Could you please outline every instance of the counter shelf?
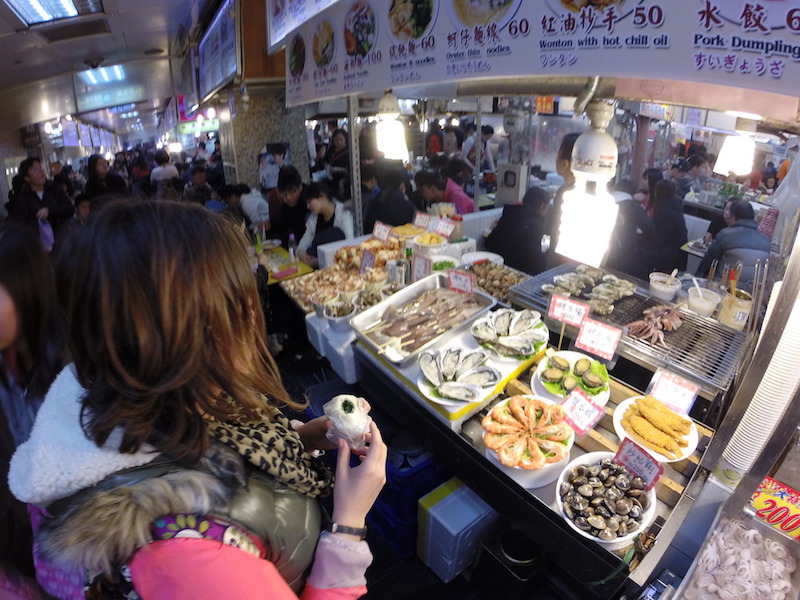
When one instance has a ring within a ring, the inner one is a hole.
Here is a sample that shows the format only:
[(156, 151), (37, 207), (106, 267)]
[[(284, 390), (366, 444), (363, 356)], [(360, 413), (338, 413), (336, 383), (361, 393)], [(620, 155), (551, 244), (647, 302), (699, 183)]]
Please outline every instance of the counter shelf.
[[(574, 532), (557, 510), (555, 483), (536, 489), (523, 489), (483, 455), (483, 442), (466, 432), (480, 430), (480, 420), (495, 402), (490, 401), (470, 418), (460, 429), (455, 430), (432, 412), (414, 383), (397, 368), (361, 342), (356, 343), (356, 358), (364, 367), (360, 384), (373, 399), (383, 398), (382, 407), (401, 423), (414, 427), (425, 439), (426, 445), (443, 464), (503, 515), (526, 533), (533, 543), (541, 541), (539, 549), (552, 560), (553, 566), (571, 580), (596, 583), (582, 588), (582, 597), (611, 598), (623, 588), (638, 589), (659, 573), (655, 571), (705, 480), (705, 471), (697, 468), (714, 431), (699, 424), (700, 442), (694, 453), (684, 460), (664, 465), (666, 471), (655, 487), (658, 500), (656, 520), (646, 532), (655, 538), (643, 560), (637, 555), (629, 566), (623, 563), (626, 550), (611, 552)], [(620, 442), (613, 429), (612, 413), (618, 403), (641, 392), (611, 378), (611, 397), (600, 422), (582, 438), (576, 438), (571, 454), (564, 464), (587, 452), (602, 450), (615, 452)], [(530, 369), (509, 381), (500, 399), (511, 395), (532, 393), (525, 381), (530, 381)]]
[[(661, 367), (686, 377), (700, 386), (699, 396), (705, 399), (715, 407), (721, 404), (731, 385), (745, 354), (747, 337), (745, 333), (734, 330), (710, 318), (700, 316), (691, 311), (685, 310), (680, 312), (683, 325), (674, 331), (666, 333), (667, 347), (657, 346), (623, 335), (618, 348), (618, 355), (653, 372)], [(541, 311), (551, 331), (559, 332), (561, 324), (546, 317), (551, 295), (541, 290), (543, 284), (552, 283), (554, 276), (574, 271), (576, 264), (566, 264), (557, 267), (517, 284), (509, 291), (509, 300), (512, 305)], [(650, 296), (648, 284), (629, 275), (608, 269), (604, 271), (637, 283), (634, 295), (615, 302), (613, 312), (606, 316), (591, 315), (597, 319), (621, 327), (631, 322), (642, 318), (642, 310), (660, 304), (672, 304)], [(577, 335), (577, 328), (566, 326), (565, 335), (574, 339)]]

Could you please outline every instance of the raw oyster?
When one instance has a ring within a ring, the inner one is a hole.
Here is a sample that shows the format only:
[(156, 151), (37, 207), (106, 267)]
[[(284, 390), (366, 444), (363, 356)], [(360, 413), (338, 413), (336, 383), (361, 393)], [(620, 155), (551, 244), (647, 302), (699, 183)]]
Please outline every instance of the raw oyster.
[(524, 338), (529, 339), (534, 342), (541, 342), (549, 340), (549, 331), (544, 327), (537, 327), (522, 332), (516, 335)]
[(419, 361), (419, 365), (422, 372), (426, 379), (436, 387), (440, 386), (444, 381), (444, 380), (438, 358), (439, 358), (438, 352), (427, 351), (420, 354)]
[(516, 316), (516, 311), (512, 309), (498, 309), (492, 316), (492, 323), (498, 336), (505, 336), (509, 335), (510, 328), (512, 320)]
[(471, 328), (471, 333), (479, 343), (487, 343), (497, 341), (498, 335), (490, 319), (484, 318), (485, 319), (480, 319), (474, 322)]
[(591, 308), (596, 314), (601, 315), (608, 315), (612, 313), (614, 309), (614, 305), (612, 301), (604, 299), (597, 298), (593, 298), (589, 303)]
[(463, 354), (462, 352), (461, 361), (456, 371), (455, 376), (456, 380), (460, 380), (460, 376), (470, 370), (483, 364), (488, 359), (488, 354), (486, 351), (479, 349)]
[(500, 336), (495, 343), (495, 348), (502, 354), (510, 356), (527, 356), (535, 353), (535, 343), (531, 340), (527, 338), (519, 336)]
[(571, 296), (572, 292), (569, 290), (560, 286), (548, 283), (541, 286), (542, 291), (549, 294), (554, 294), (567, 297)]
[(518, 335), (524, 332), (532, 329), (541, 322), (541, 314), (537, 311), (525, 309), (518, 312), (511, 320), (509, 331), (509, 335)]
[(501, 373), (493, 367), (486, 365), (480, 366), (465, 372), (458, 377), (457, 381), (462, 383), (473, 384), (484, 387), (497, 384), (501, 378)]
[(457, 370), (461, 361), (461, 348), (448, 348), (442, 355), (440, 359), (440, 365), (442, 376), (445, 380), (452, 380), (455, 376)]
[(457, 382), (446, 382), (437, 388), (440, 395), (448, 399), (466, 402), (477, 402), (481, 397), (483, 392), (479, 386), (472, 384)]

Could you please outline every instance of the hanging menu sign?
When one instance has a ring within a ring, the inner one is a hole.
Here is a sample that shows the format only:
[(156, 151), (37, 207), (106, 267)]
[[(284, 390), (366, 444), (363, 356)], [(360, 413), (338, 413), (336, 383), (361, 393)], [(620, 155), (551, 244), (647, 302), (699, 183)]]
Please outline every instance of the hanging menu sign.
[[(608, 0), (590, 3), (572, 0), (506, 1), (475, 0), (341, 0), (286, 34), (288, 62), (292, 53), (292, 33), (302, 30), (322, 84), (302, 88), (300, 94), (289, 94), (289, 104), (302, 103), (352, 93), (380, 94), (390, 86), (400, 98), (403, 86), (415, 86), (475, 78), (549, 75), (618, 77), (689, 81), (744, 87), (797, 96), (800, 73), (800, 0), (754, 2), (746, 0), (686, 0), (680, 3), (663, 0)], [(543, 113), (552, 110), (547, 98), (538, 102)]]
[(294, 29), (298, 28), (321, 11), (332, 5), (339, 0), (267, 0), (268, 30), (268, 41), (271, 50), (275, 50), (278, 46)]

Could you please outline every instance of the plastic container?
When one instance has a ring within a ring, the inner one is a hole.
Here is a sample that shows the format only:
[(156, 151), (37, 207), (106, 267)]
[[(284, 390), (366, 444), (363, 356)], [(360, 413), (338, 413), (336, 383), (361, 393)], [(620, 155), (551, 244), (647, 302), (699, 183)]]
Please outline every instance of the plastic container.
[(416, 523), (418, 500), (452, 476), (429, 452), (423, 452), (416, 456), (409, 454), (407, 460), (403, 460), (400, 452), (395, 452), (390, 440), (390, 455), (399, 455), (400, 461), (387, 460), (386, 467), (386, 483), (376, 502), (376, 506), (380, 505), (384, 511), (395, 515), (395, 519), (406, 522), (412, 520)]
[(325, 305), (335, 302), (339, 299), (339, 292), (334, 290), (326, 290), (324, 291), (319, 291), (315, 292), (311, 295), (310, 300), (314, 309), (316, 316), (322, 319), (325, 315), (324, 314)]
[[(345, 302), (337, 301), (325, 305), (324, 317), (328, 320), (330, 328), (334, 331), (341, 333), (344, 333), (350, 330), (349, 318), (355, 314), (355, 307), (353, 302)], [(346, 314), (342, 316), (332, 316), (334, 309), (340, 309), (347, 306), (350, 306), (350, 311)]]
[(442, 241), (438, 243), (422, 243), (420, 240), (425, 236), (431, 236), (438, 235), (429, 232), (416, 237), (413, 240), (413, 252), (422, 256), (429, 257), (434, 255), (441, 254), (448, 244), (447, 240), (441, 236)]
[(497, 513), (476, 494), (455, 477), (429, 493), (419, 501), (419, 522), (418, 557), (445, 582), (451, 581), (467, 568), (474, 560), (486, 533), (497, 518)]
[(669, 274), (654, 272), (649, 274), (650, 283), (649, 290), (651, 295), (662, 300), (668, 301), (672, 301), (678, 291), (681, 287), (681, 282), (677, 278), (673, 278), (672, 282), (668, 284), (667, 281), (671, 278)]
[(367, 515), (367, 522), (369, 527), (378, 533), (399, 558), (404, 559), (412, 558), (416, 551), (418, 530), (417, 529), (417, 516), (405, 521), (398, 519), (384, 506), (376, 503)]
[(744, 330), (752, 308), (752, 296), (746, 292), (740, 290), (736, 290), (736, 294), (725, 293), (722, 299), (722, 305), (718, 316), (718, 320), (725, 325), (740, 331)]
[(696, 287), (692, 287), (687, 290), (688, 298), (688, 305), (689, 309), (703, 316), (711, 316), (714, 312), (722, 299), (721, 295), (711, 290), (700, 288), (699, 291)]

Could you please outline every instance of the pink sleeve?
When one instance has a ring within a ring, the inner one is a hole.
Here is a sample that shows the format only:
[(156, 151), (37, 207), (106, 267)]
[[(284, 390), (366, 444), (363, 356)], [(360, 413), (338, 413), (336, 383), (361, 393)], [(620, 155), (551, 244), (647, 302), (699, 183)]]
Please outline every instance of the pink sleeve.
[[(239, 600), (298, 600), (296, 596), (271, 562), (259, 558), (238, 548), (211, 540), (192, 538), (176, 538), (169, 540), (153, 542), (139, 550), (129, 565), (134, 588), (140, 596), (149, 600), (194, 600), (199, 597), (216, 598), (235, 598)], [(365, 542), (350, 542), (323, 532), (317, 548), (313, 567), (306, 587), (301, 596), (302, 600), (354, 600), (367, 593), (364, 572), (371, 562), (372, 556)]]

